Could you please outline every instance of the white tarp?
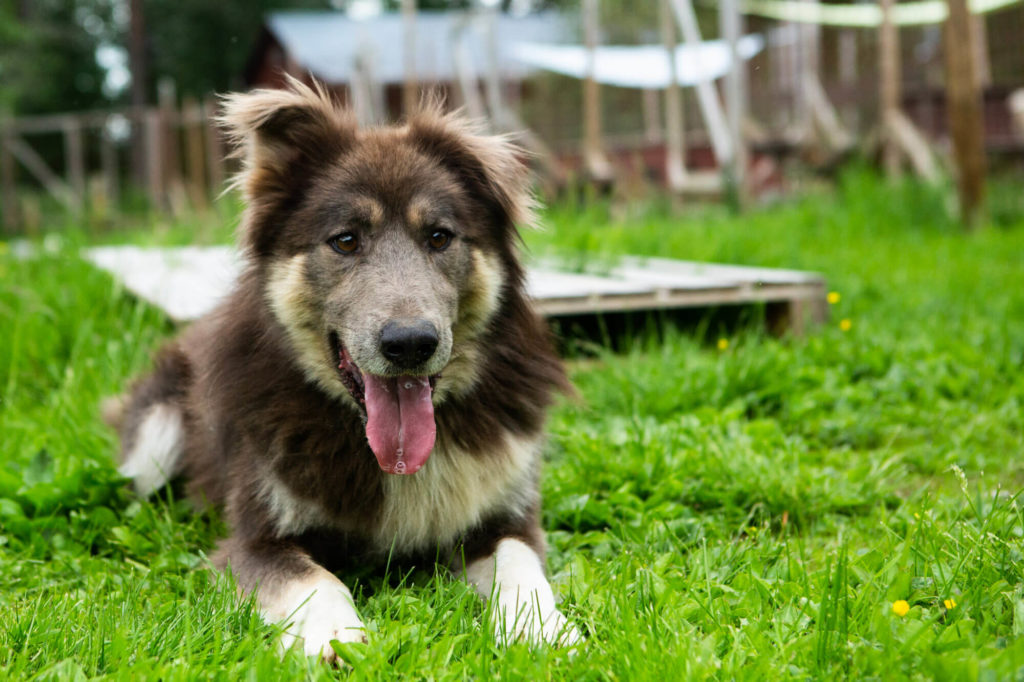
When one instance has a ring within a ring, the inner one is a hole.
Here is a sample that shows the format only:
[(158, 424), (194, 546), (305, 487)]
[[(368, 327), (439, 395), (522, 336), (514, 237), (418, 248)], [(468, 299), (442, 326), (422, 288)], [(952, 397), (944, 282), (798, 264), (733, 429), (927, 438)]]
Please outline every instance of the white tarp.
[[(876, 4), (822, 4), (815, 2), (803, 2), (799, 0), (746, 0), (741, 7), (745, 13), (786, 21), (826, 25), (854, 27), (878, 27), (882, 20), (882, 9)], [(893, 23), (904, 26), (934, 24), (944, 22), (948, 13), (948, 8), (945, 0), (920, 0), (893, 4), (892, 12)], [(969, 0), (971, 12), (986, 13), (1016, 4), (1021, 0)]]
[[(655, 45), (637, 46), (602, 46), (595, 49), (594, 78), (600, 84), (624, 87), (650, 89), (663, 89), (670, 83), (670, 64), (666, 48)], [(695, 46), (679, 45), (676, 50), (677, 79), (680, 85), (689, 86), (719, 78), (730, 71), (732, 58), (728, 44), (721, 40), (710, 40)], [(512, 57), (523, 63), (546, 70), (578, 78), (585, 78), (587, 70), (587, 49), (580, 45), (560, 45), (533, 43), (520, 43), (512, 47)], [(736, 46), (741, 59), (749, 59), (764, 49), (764, 38), (759, 35), (754, 34), (741, 37)]]

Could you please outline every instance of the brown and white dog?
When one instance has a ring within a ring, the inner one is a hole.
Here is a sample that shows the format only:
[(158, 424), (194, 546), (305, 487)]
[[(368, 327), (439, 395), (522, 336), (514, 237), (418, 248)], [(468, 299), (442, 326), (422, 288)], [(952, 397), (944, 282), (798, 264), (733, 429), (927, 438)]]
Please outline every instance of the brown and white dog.
[(524, 272), (517, 258), (517, 226), (532, 220), (527, 173), (507, 139), (479, 134), (463, 120), (429, 105), (400, 127), (362, 129), (320, 89), (293, 82), (289, 89), (228, 96), (223, 121), (246, 160), (237, 182), (248, 202), (240, 233), (247, 266), (231, 296), (160, 351), (153, 372), (135, 385), (120, 417), (124, 472), (145, 495), (183, 474), (194, 497), (223, 506), (233, 533), (219, 545), (213, 562), (233, 574), (241, 590), (254, 593), (267, 621), (284, 624), (286, 645), (300, 640), (306, 654), (336, 657), (328, 642), (364, 640), (363, 627), (348, 588), (331, 571), (388, 557), (442, 557), (485, 598), (493, 598), (496, 635), (501, 639), (572, 645), (580, 634), (558, 611), (544, 572), (545, 542), (539, 519), (538, 479), (545, 414), (555, 392), (569, 386), (546, 327), (524, 296)]

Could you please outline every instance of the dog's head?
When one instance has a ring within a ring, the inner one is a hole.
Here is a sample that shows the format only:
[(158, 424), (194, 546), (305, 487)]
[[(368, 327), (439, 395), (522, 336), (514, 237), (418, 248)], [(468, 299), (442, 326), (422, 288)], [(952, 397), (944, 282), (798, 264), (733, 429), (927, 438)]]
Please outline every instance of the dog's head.
[(505, 285), (519, 277), (514, 252), (515, 225), (532, 221), (532, 203), (526, 170), (517, 157), (517, 149), (503, 137), (481, 135), (458, 115), (443, 115), (438, 106), (426, 106), (402, 127), (358, 129), (350, 113), (336, 106), (323, 91), (292, 82), (289, 90), (266, 90), (226, 97), (223, 121), (244, 155), (244, 168), (236, 180), (248, 203), (241, 239), (264, 289), (266, 301), (286, 332), (298, 363), (313, 382), (363, 411), (367, 438), (383, 470), (395, 473), (413, 473), (426, 462), (435, 440), (434, 406), (448, 395), (464, 393), (472, 386), (479, 352), (477, 341), (499, 308)]

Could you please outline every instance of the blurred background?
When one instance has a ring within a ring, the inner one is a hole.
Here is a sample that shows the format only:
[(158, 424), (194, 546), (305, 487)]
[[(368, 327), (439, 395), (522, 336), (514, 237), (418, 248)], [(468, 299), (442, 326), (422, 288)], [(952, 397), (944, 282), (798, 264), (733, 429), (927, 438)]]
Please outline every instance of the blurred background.
[(217, 93), (256, 87), (283, 87), (286, 76), (321, 81), (367, 125), (397, 121), (429, 91), (484, 121), (493, 132), (516, 132), (549, 198), (584, 190), (625, 200), (670, 194), (676, 202), (714, 201), (737, 207), (782, 196), (830, 179), (851, 159), (878, 165), (890, 178), (908, 174), (932, 183), (951, 182), (958, 187), (955, 211), (969, 228), (983, 209), (987, 174), (1019, 171), (1024, 151), (1024, 4), (1016, 0), (810, 1), (789, 0), (293, 0), (5, 0), (0, 6), (0, 196), (3, 230), (10, 234), (39, 232), (53, 215), (70, 216), (79, 224), (108, 226), (138, 212), (178, 216), (208, 209), (233, 168), (216, 125)]

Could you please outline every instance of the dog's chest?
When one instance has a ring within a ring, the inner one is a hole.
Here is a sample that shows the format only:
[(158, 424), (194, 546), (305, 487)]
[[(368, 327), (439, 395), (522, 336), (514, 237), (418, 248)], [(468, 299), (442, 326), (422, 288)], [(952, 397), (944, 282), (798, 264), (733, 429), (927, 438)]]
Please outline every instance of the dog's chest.
[(406, 476), (381, 474), (380, 494), (374, 496), (372, 514), (347, 514), (329, 511), (352, 506), (367, 491), (342, 487), (329, 494), (347, 496), (344, 506), (331, 499), (312, 499), (273, 476), (268, 477), (261, 491), (280, 535), (293, 535), (317, 528), (333, 528), (364, 537), (378, 551), (418, 552), (449, 543), (488, 516), (497, 513), (519, 513), (536, 501), (537, 494), (534, 472), (539, 451), (539, 442), (507, 436), (494, 444), (493, 451), (474, 455), (452, 448), (438, 448), (419, 472)]

